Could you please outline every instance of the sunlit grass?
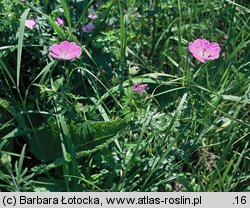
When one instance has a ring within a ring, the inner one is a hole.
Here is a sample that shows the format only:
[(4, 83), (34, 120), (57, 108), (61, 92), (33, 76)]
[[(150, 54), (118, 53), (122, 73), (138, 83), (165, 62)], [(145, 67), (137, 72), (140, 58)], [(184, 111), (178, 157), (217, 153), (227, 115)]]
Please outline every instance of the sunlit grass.
[[(5, 191), (85, 191), (89, 190), (102, 191), (249, 191), (250, 165), (249, 151), (250, 121), (250, 35), (248, 2), (243, 0), (235, 2), (227, 0), (198, 1), (194, 0), (162, 1), (110, 0), (98, 2), (94, 1), (47, 1), (23, 3), (16, 1), (5, 0), (0, 3), (1, 14), (0, 25), (1, 38), (0, 43), (0, 149), (1, 153), (0, 190)], [(201, 63), (189, 52), (188, 45), (196, 39), (206, 39), (212, 42), (217, 42), (221, 48), (220, 56), (216, 59)], [(82, 55), (71, 60), (61, 60), (49, 55), (51, 45), (60, 43), (65, 40), (75, 43), (81, 47)], [(39, 24), (33, 30), (24, 26), (26, 18), (35, 18)], [(60, 16), (65, 22), (64, 26), (56, 24), (55, 19)], [(90, 9), (99, 16), (95, 19), (87, 17)], [(93, 24), (94, 28), (82, 30), (89, 23)], [(135, 86), (149, 86), (135, 91)]]

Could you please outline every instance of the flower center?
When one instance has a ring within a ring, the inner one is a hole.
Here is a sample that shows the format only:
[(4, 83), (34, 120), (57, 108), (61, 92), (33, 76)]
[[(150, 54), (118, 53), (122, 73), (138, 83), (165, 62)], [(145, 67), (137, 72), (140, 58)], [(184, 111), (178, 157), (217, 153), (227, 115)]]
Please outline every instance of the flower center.
[(206, 49), (203, 49), (202, 54), (203, 57), (207, 56), (206, 55)]
[(207, 53), (205, 48), (204, 50), (203, 48), (202, 55), (204, 58), (210, 58), (211, 56), (211, 54)]
[(68, 53), (62, 53), (61, 56), (61, 58), (65, 59), (68, 58)]

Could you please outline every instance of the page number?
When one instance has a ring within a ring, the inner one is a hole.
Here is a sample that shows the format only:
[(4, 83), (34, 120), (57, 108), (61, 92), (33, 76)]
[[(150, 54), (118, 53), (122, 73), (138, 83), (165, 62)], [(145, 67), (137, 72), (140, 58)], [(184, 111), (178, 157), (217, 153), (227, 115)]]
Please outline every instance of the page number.
[(235, 197), (236, 203), (232, 203), (235, 204), (246, 204), (247, 202), (246, 196), (239, 196), (241, 197), (237, 196)]

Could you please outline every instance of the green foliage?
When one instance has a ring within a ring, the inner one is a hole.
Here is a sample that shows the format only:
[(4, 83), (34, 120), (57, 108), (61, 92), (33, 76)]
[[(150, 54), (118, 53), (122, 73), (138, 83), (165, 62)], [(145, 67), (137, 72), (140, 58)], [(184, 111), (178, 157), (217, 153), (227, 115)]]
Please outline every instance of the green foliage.
[(6, 152), (2, 152), (0, 165), (4, 167), (3, 171), (0, 171), (0, 177), (1, 185), (0, 187), (2, 187), (6, 188), (6, 190), (14, 192), (25, 191), (29, 191), (33, 189), (33, 183), (32, 179), (34, 175), (33, 173), (32, 173), (28, 175), (28, 169), (27, 167), (23, 169), (24, 156), (26, 147), (26, 145), (24, 145), (19, 159), (20, 160), (16, 161), (14, 167), (12, 167), (11, 159), (11, 155), (10, 154)]
[[(249, 114), (250, 94), (250, 50), (249, 5), (247, 0), (231, 1), (208, 1), (184, 0), (140, 1), (131, 0), (123, 1), (108, 0), (104, 1), (59, 1), (39, 0), (22, 2), (18, 0), (1, 0), (0, 5), (0, 89), (0, 191), (86, 191), (90, 190), (103, 191), (249, 191), (250, 160), (249, 155), (250, 118)], [(188, 43), (200, 37), (219, 43), (222, 49), (219, 59), (202, 64), (193, 58), (188, 52)], [(49, 46), (64, 40), (74, 42), (82, 48), (81, 57), (71, 61), (55, 60), (49, 54)], [(37, 25), (33, 30), (25, 26), (25, 19), (36, 19)], [(136, 83), (149, 85), (147, 89), (137, 93), (133, 88)], [(93, 31), (83, 32), (83, 26), (91, 22), (96, 26)], [(62, 26), (56, 25), (55, 20), (59, 15), (66, 23)], [(97, 19), (91, 19), (89, 12), (97, 14)]]

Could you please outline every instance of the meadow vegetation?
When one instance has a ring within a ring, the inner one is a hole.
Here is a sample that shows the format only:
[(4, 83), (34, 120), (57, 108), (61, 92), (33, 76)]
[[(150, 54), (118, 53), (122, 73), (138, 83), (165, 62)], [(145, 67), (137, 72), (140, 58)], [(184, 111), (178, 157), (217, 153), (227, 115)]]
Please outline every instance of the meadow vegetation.
[(250, 186), (250, 25), (250, 6), (248, 0), (125, 0), (21, 0), (0, 0), (0, 174), (0, 191), (250, 191)]

